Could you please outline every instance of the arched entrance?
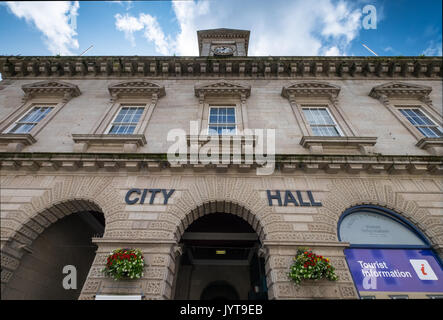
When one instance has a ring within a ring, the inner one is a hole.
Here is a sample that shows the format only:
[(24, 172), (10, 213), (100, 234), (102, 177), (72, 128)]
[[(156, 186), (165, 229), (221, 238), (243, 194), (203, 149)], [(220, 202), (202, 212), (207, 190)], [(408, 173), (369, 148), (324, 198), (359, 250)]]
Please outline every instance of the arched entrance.
[(258, 235), (247, 221), (235, 215), (228, 213), (217, 212), (205, 215), (197, 219), (187, 227), (181, 238), (180, 243), (182, 247), (182, 255), (179, 260), (175, 291), (175, 299), (208, 300), (267, 299), (264, 258), (259, 256), (260, 240)]
[(340, 218), (338, 226), (338, 236), (340, 241), (350, 242), (350, 247), (344, 250), (347, 262), (356, 287), (361, 299), (380, 299), (443, 298), (443, 279), (442, 264), (440, 258), (432, 248), (429, 241), (422, 232), (406, 219), (399, 214), (389, 209), (380, 206), (370, 205), (359, 205), (347, 209)]
[[(75, 213), (67, 215), (51, 224), (30, 244), (25, 246), (18, 267), (13, 271), (13, 275), (7, 283), (3, 284), (2, 299), (31, 300), (69, 300), (78, 299), (95, 256), (96, 246), (91, 242), (91, 238), (103, 236), (105, 225), (104, 215), (96, 205), (90, 202), (79, 200), (74, 200), (55, 205), (46, 212), (71, 209), (69, 213)], [(91, 210), (80, 210), (75, 208), (90, 208)], [(64, 270), (65, 266), (73, 266), (75, 270), (71, 267)], [(66, 284), (70, 285), (70, 289), (66, 289)]]

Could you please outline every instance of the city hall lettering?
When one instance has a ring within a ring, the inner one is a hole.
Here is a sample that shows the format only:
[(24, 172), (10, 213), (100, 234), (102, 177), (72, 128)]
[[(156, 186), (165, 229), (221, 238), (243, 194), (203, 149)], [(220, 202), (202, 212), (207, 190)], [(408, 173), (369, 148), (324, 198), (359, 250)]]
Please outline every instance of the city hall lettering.
[(126, 204), (131, 205), (138, 203), (140, 204), (144, 204), (147, 196), (149, 192), (151, 194), (149, 198), (149, 204), (153, 204), (155, 198), (158, 193), (162, 193), (164, 199), (163, 204), (168, 204), (168, 201), (172, 194), (174, 193), (175, 189), (170, 189), (169, 191), (166, 189), (142, 189), (134, 188), (129, 190), (126, 194), (125, 199)]
[[(267, 189), (267, 197), (269, 206), (273, 206), (273, 199), (278, 203), (278, 206), (288, 206), (291, 202), (295, 206), (311, 206), (315, 207), (318, 206), (322, 206), (322, 202), (316, 202), (313, 195), (311, 191), (306, 191), (307, 199), (309, 202), (306, 201), (306, 198), (304, 198), (301, 191), (297, 190), (295, 192), (297, 199), (294, 197), (293, 193), (289, 190), (285, 190), (282, 198), (281, 190), (272, 191)], [(298, 203), (297, 201), (298, 198)]]

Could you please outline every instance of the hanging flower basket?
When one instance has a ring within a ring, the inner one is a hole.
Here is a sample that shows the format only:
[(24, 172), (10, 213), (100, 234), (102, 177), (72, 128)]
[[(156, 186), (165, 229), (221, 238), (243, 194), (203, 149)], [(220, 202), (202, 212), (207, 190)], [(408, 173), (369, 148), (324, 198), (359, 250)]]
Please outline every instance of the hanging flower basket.
[(143, 276), (144, 258), (141, 251), (137, 249), (117, 249), (110, 253), (108, 257), (106, 267), (102, 271), (107, 275), (111, 277), (115, 280), (128, 279), (138, 279)]
[(299, 285), (303, 279), (317, 280), (320, 279), (327, 279), (331, 281), (335, 281), (338, 280), (338, 276), (335, 273), (335, 269), (330, 263), (329, 259), (321, 256), (314, 253), (310, 250), (306, 249), (299, 249), (296, 255), (293, 260), (295, 260), (290, 269), (289, 277), (293, 280), (296, 285)]

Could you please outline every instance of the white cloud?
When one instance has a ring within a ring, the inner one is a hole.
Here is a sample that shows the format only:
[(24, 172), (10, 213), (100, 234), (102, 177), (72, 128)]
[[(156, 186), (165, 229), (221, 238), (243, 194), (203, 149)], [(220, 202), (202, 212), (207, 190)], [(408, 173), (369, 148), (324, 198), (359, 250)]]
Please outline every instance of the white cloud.
[(440, 41), (436, 41), (432, 40), (428, 43), (428, 47), (421, 53), (425, 55), (426, 56), (442, 56), (442, 44), (441, 39), (440, 37)]
[(164, 34), (162, 30), (155, 17), (151, 16), (152, 15), (141, 13), (138, 18), (131, 16), (127, 14), (123, 16), (119, 14), (115, 15), (116, 22), (115, 23), (117, 30), (125, 32), (125, 37), (131, 42), (132, 46), (135, 46), (134, 32), (144, 30), (143, 35), (148, 41), (154, 42), (155, 46), (155, 50), (162, 55), (166, 55), (170, 54), (170, 44)]
[(122, 31), (125, 33), (125, 37), (131, 42), (132, 46), (135, 46), (135, 41), (133, 33), (136, 31), (142, 30), (144, 27), (143, 23), (140, 22), (137, 18), (127, 15), (123, 16), (119, 14), (116, 14), (115, 17), (116, 21), (115, 25), (116, 25), (117, 30)]
[[(141, 20), (142, 14), (137, 20), (145, 25), (145, 38), (155, 43), (157, 52), (162, 54), (174, 52), (180, 55), (198, 55), (197, 30), (216, 28), (225, 28), (244, 29), (251, 30), (249, 50), (248, 54), (257, 56), (278, 55), (345, 55), (351, 41), (357, 37), (361, 27), (362, 12), (360, 7), (353, 7), (355, 3), (347, 1), (319, 0), (315, 2), (300, 0), (289, 1), (279, 0), (274, 1), (254, 0), (237, 1), (233, 0), (217, 1), (175, 1), (171, 3), (179, 29), (178, 34), (165, 36), (155, 17), (147, 14), (154, 23), (150, 26)], [(147, 29), (151, 31), (146, 34)]]
[(324, 55), (327, 56), (340, 56), (340, 49), (339, 51), (338, 47), (334, 46), (330, 48), (325, 51)]
[(77, 34), (74, 28), (70, 23), (70, 17), (77, 16), (79, 7), (78, 1), (72, 2), (57, 2), (7, 2), (6, 4), (9, 8), (11, 12), (19, 18), (24, 18), (26, 22), (34, 26), (43, 33), (44, 39), (48, 49), (52, 54), (69, 55), (73, 55), (72, 49), (79, 49), (79, 44), (76, 38)]

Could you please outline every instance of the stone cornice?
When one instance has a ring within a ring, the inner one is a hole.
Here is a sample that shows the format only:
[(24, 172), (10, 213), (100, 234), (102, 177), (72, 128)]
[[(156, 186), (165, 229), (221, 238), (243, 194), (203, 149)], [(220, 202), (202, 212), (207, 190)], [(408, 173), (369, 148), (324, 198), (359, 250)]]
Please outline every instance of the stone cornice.
[(376, 99), (395, 98), (415, 98), (421, 100), (426, 99), (432, 91), (432, 87), (426, 86), (413, 84), (398, 82), (391, 82), (374, 87), (371, 90), (369, 96), (370, 96)]
[[(111, 153), (37, 153), (15, 152), (1, 152), (0, 157), (1, 170), (28, 170), (35, 171), (39, 170), (48, 171), (95, 171), (102, 170), (109, 171), (124, 170), (134, 172), (140, 172), (140, 170), (155, 171), (166, 170), (181, 171), (187, 168), (196, 171), (202, 170), (219, 172), (234, 171), (255, 173), (256, 164), (203, 164), (199, 162), (194, 164), (189, 161), (185, 164), (177, 164), (171, 165), (167, 160), (167, 154)], [(443, 174), (443, 158), (436, 156), (374, 156), (358, 155), (354, 156), (346, 155), (276, 155), (275, 160), (276, 172), (289, 173), (293, 172), (316, 173), (324, 172), (333, 174), (337, 173), (356, 174), (360, 173), (377, 174), (381, 173), (388, 174)]]
[(327, 97), (331, 100), (336, 99), (340, 91), (340, 87), (329, 83), (317, 81), (300, 81), (292, 84), (288, 86), (284, 86), (281, 93), (283, 97), (290, 99), (293, 97), (302, 96), (313, 96), (318, 97), (322, 96)]
[(281, 56), (267, 57), (141, 57), (134, 56), (68, 57), (35, 56), (22, 57), (0, 57), (0, 69), (3, 79), (15, 78), (40, 79), (48, 78), (75, 79), (96, 78), (96, 79), (148, 77), (154, 79), (166, 79), (171, 78), (178, 79), (212, 79), (216, 78), (249, 79), (263, 78), (270, 79), (407, 79), (411, 78), (436, 79), (441, 79), (443, 75), (443, 63), (441, 57), (302, 57), (285, 57)]
[(82, 142), (93, 143), (121, 143), (119, 144), (127, 143), (134, 143), (138, 145), (138, 146), (142, 146), (146, 144), (146, 139), (144, 135), (140, 134), (129, 134), (125, 135), (119, 134), (72, 134), (72, 139), (73, 137), (74, 142), (78, 143)]
[(33, 97), (44, 95), (50, 95), (61, 96), (66, 101), (73, 97), (78, 97), (81, 93), (77, 85), (71, 84), (63, 81), (57, 80), (47, 80), (39, 82), (28, 84), (22, 86), (22, 90), (24, 91), (25, 95), (23, 99), (25, 101)]
[(151, 96), (155, 95), (158, 98), (165, 96), (165, 90), (164, 86), (159, 85), (155, 83), (147, 81), (124, 81), (119, 83), (111, 85), (108, 88), (110, 95), (115, 99), (116, 99), (122, 96)]
[(195, 96), (199, 97), (214, 96), (237, 96), (246, 98), (250, 96), (251, 86), (247, 85), (247, 86), (224, 80), (220, 80), (213, 83), (201, 85), (202, 84), (197, 84), (194, 88)]
[(341, 147), (346, 148), (351, 147), (358, 148), (362, 154), (369, 154), (373, 152), (372, 148), (376, 143), (378, 137), (367, 137), (345, 136), (303, 136), (300, 141), (300, 145), (301, 145), (305, 148), (309, 148), (311, 152), (318, 153), (323, 153), (325, 147), (330, 146)]

